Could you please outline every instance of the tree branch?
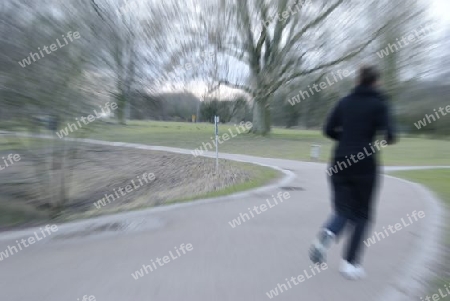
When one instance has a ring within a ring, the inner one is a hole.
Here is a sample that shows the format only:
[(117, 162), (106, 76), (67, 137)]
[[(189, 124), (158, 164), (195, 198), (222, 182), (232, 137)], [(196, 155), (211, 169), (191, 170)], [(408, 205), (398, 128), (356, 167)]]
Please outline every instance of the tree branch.
[(280, 76), (284, 76), (282, 75), (293, 65), (298, 65), (299, 63), (303, 58), (311, 49), (304, 51), (300, 56), (295, 59), (292, 59), (287, 62), (284, 67), (279, 73)]
[(339, 0), (334, 4), (332, 5), (325, 11), (319, 16), (313, 20), (304, 27), (296, 34), (291, 38), (289, 43), (285, 46), (280, 55), (282, 57), (284, 57), (290, 50), (297, 41), (310, 29), (314, 27), (319, 24), (325, 19), (338, 7), (345, 1), (343, 0)]
[(265, 22), (268, 18), (268, 9), (267, 5), (264, 0), (260, 0), (258, 4), (258, 7), (260, 7), (261, 21), (262, 30), (261, 33), (261, 37), (265, 36), (263, 41), (262, 42), (260, 38), (261, 45), (259, 42), (257, 45), (257, 52), (259, 55), (258, 59), (260, 60), (261, 58), (262, 52), (262, 48), (265, 44), (264, 62), (264, 66), (261, 61), (261, 66), (263, 67), (268, 64), (268, 60), (270, 56), (270, 49), (271, 45), (270, 38), (271, 40), (270, 34), (265, 25)]
[(100, 14), (100, 9), (96, 2), (94, 1), (96, 0), (91, 0), (91, 3), (95, 11), (102, 20), (105, 21), (105, 20), (101, 13)]
[(322, 64), (310, 69), (294, 73), (286, 78), (281, 80), (272, 87), (265, 95), (266, 97), (275, 92), (281, 85), (286, 84), (296, 78), (311, 74), (315, 72), (338, 64), (342, 62), (350, 59), (354, 57), (360, 53), (372, 43), (385, 29), (389, 23), (388, 23), (375, 32), (371, 39), (357, 47), (353, 50), (347, 54), (339, 58), (329, 62)]
[(266, 38), (267, 38), (267, 31), (265, 27), (263, 25), (263, 28), (258, 42), (257, 43), (255, 50), (256, 55), (258, 58), (258, 63), (261, 56), (262, 47), (264, 43)]
[[(282, 39), (283, 32), (287, 25), (288, 21), (282, 22), (279, 19), (275, 27), (272, 41), (271, 42), (272, 46), (271, 53), (269, 60), (269, 62), (273, 60), (277, 53)], [(278, 15), (282, 15), (286, 8), (287, 4), (287, 0), (279, 0), (278, 5)]]
[(254, 95), (254, 91), (250, 88), (244, 85), (236, 84), (235, 84), (223, 79), (224, 80), (220, 80), (217, 85), (211, 88), (207, 93), (208, 94), (209, 94), (217, 90), (222, 85), (228, 86), (228, 87), (241, 90), (253, 96)]

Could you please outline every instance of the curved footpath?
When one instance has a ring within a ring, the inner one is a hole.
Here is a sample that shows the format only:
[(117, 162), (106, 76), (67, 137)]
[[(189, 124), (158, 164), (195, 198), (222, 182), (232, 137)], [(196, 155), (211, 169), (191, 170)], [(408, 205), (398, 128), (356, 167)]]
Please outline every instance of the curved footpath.
[[(328, 270), (312, 270), (308, 257), (309, 245), (330, 210), (330, 196), (324, 164), (310, 163), (287, 160), (260, 158), (243, 155), (221, 154), (222, 158), (273, 166), (283, 170), (284, 178), (269, 186), (231, 196), (113, 215), (58, 226), (58, 231), (9, 257), (0, 261), (0, 300), (15, 301), (81, 301), (84, 295), (93, 296), (99, 301), (142, 301), (146, 300), (165, 301), (226, 301), (231, 300), (254, 301), (269, 300), (268, 292), (274, 300), (342, 301), (373, 300), (377, 301), (420, 300), (423, 282), (431, 275), (429, 268), (437, 260), (443, 210), (439, 202), (430, 192), (421, 186), (387, 176), (383, 177), (375, 230), (382, 233), (390, 225), (401, 224), (403, 228), (395, 233), (388, 232), (367, 249), (365, 265), (369, 278), (355, 282), (344, 280), (338, 272), (343, 243), (333, 247), (328, 257)], [(39, 229), (3, 233), (0, 237), (0, 252), (17, 245), (16, 240), (42, 235)], [(191, 154), (189, 150), (131, 144), (85, 140), (85, 142)], [(233, 227), (229, 223), (238, 217), (248, 215), (249, 220)], [(272, 199), (281, 193), (289, 192), (290, 198), (277, 203)], [(416, 220), (411, 216), (415, 212), (424, 211), (425, 217)], [(260, 207), (259, 214), (248, 211), (255, 206)], [(296, 190), (286, 190), (281, 187), (296, 187)], [(263, 213), (261, 204), (267, 204)], [(134, 273), (140, 270), (142, 277)]]

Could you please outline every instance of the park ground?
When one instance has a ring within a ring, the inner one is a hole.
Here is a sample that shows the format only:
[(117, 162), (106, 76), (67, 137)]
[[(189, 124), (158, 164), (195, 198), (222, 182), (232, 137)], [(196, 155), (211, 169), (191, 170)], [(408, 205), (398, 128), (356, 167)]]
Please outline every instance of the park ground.
[[(331, 153), (333, 142), (325, 138), (319, 130), (307, 130), (274, 128), (268, 137), (257, 136), (250, 134), (241, 134), (219, 145), (220, 152), (242, 154), (271, 158), (289, 159), (303, 161), (310, 161), (310, 149), (313, 144), (321, 145), (320, 162), (327, 162)], [(213, 124), (201, 123), (140, 122), (130, 122), (128, 126), (115, 126), (115, 130), (111, 131), (103, 130), (104, 126), (99, 126), (94, 136), (99, 139), (113, 141), (137, 142), (146, 144), (195, 149), (201, 147), (202, 143), (210, 142), (213, 137), (214, 129)], [(381, 164), (388, 166), (450, 166), (450, 140), (425, 137), (401, 136), (398, 144), (390, 146), (381, 152)], [(394, 176), (422, 184), (434, 191), (446, 205), (450, 206), (450, 169), (436, 169), (434, 170), (426, 170), (406, 171), (393, 173)], [(445, 284), (450, 283), (449, 268), (442, 268), (434, 283), (430, 284), (430, 292), (434, 292)], [(231, 124), (219, 125), (219, 136), (231, 132), (236, 133), (236, 124)], [(446, 231), (447, 235), (444, 241), (445, 247), (450, 251), (450, 231)], [(445, 263), (443, 267), (450, 266), (450, 256)]]
[[(279, 171), (253, 164), (228, 161), (220, 161), (218, 173), (215, 169), (215, 161), (209, 158), (155, 151), (73, 142), (66, 143), (76, 144), (76, 152), (67, 159), (67, 172), (63, 174), (44, 168), (52, 163), (53, 144), (61, 141), (39, 139), (15, 138), (20, 140), (15, 147), (0, 155), (6, 157), (7, 153), (22, 154), (21, 161), (4, 169), (0, 174), (0, 228), (7, 229), (18, 225), (29, 226), (45, 222), (49, 219), (59, 222), (92, 217), (182, 202), (203, 198), (216, 197), (263, 186), (280, 176)], [(64, 206), (60, 207), (56, 217), (50, 207), (52, 193), (58, 190), (62, 178), (66, 184)], [(32, 148), (23, 149), (24, 144), (30, 144)], [(128, 184), (129, 192), (124, 191)], [(120, 195), (120, 188), (125, 195)]]
[[(109, 141), (135, 143), (159, 146), (174, 147), (193, 150), (203, 148), (208, 144), (213, 146), (212, 140), (214, 136), (214, 125), (207, 123), (194, 123), (143, 121), (131, 121), (126, 125), (99, 122), (94, 124), (89, 128), (68, 134), (69, 138), (81, 137)], [(274, 128), (268, 136), (263, 137), (247, 133), (237, 124), (219, 124), (219, 136), (230, 135), (229, 140), (222, 142), (219, 146), (219, 153), (242, 154), (260, 157), (286, 159), (304, 161), (311, 161), (310, 154), (311, 145), (321, 145), (319, 162), (328, 162), (333, 144), (331, 140), (325, 138), (319, 130), (309, 130)], [(384, 166), (445, 166), (450, 165), (450, 141), (423, 137), (405, 137), (400, 137), (399, 143), (385, 148), (381, 153), (381, 161)], [(254, 188), (268, 183), (280, 176), (278, 172), (261, 166), (226, 161), (222, 161), (221, 165), (230, 166), (244, 170), (245, 176), (243, 181), (232, 182), (219, 188), (181, 196), (177, 195), (164, 199), (164, 204), (225, 195)], [(15, 201), (15, 206), (3, 205), (3, 214), (0, 214), (0, 226), (7, 226), (21, 224), (26, 220), (40, 220), (46, 218), (28, 206), (20, 206)], [(49, 148), (49, 140), (22, 138), (8, 138), (0, 143), (0, 152), (5, 152), (26, 150), (36, 153)], [(111, 180), (105, 171), (106, 165), (99, 169), (98, 163), (95, 170), (89, 167), (89, 160), (83, 160), (82, 170), (89, 170), (94, 173), (98, 172), (101, 176), (90, 178), (97, 179), (104, 184)], [(107, 162), (112, 150), (102, 152), (98, 151), (89, 153), (90, 160)], [(120, 182), (132, 177), (130, 172), (122, 179), (115, 178), (113, 182)], [(114, 210), (103, 210), (104, 214), (120, 211), (125, 208), (114, 208)], [(126, 156), (119, 156), (121, 165), (127, 165)], [(91, 196), (97, 200), (100, 191), (92, 190)], [(181, 155), (190, 160), (198, 161), (199, 157)], [(81, 218), (91, 216), (91, 214), (81, 214), (77, 212), (76, 216)], [(12, 202), (3, 196), (3, 204)], [(99, 154), (102, 158), (95, 159), (94, 153)], [(83, 201), (86, 203), (90, 196), (86, 195)], [(212, 160), (208, 159), (209, 165), (213, 168)], [(56, 134), (44, 131), (43, 134)]]
[[(214, 133), (212, 124), (173, 123), (167, 122), (130, 122), (127, 126), (112, 124), (97, 124), (87, 138), (110, 141), (116, 141), (181, 148), (192, 150), (200, 148), (203, 143), (211, 142)], [(310, 161), (310, 146), (317, 143), (322, 146), (320, 162), (327, 162), (333, 143), (323, 137), (320, 131), (274, 128), (271, 134), (266, 137), (255, 136), (251, 134), (240, 134), (220, 144), (219, 151), (225, 153), (244, 154), (260, 157)], [(382, 164), (388, 166), (450, 166), (450, 141), (423, 137), (401, 137), (399, 143), (384, 149), (381, 156)], [(279, 173), (273, 171), (269, 172), (266, 168), (250, 164), (232, 163), (222, 160), (222, 164), (233, 164), (233, 168), (241, 168), (257, 178), (252, 181), (246, 181), (226, 187), (217, 191), (181, 198), (174, 198), (166, 203), (186, 201), (202, 198), (219, 196), (250, 189), (267, 184), (279, 177)], [(422, 184), (431, 189), (446, 205), (450, 205), (450, 169), (430, 169), (398, 172), (392, 172), (393, 176)], [(25, 147), (29, 149), (44, 149), (49, 142), (45, 140), (37, 139), (21, 138), (16, 144), (12, 139), (0, 145), (0, 151), (7, 152)], [(450, 260), (447, 256), (437, 272), (437, 277), (430, 285), (430, 295), (450, 282), (448, 275)], [(26, 215), (23, 211), (18, 210), (11, 221), (10, 211), (0, 210), (0, 223), (12, 223), (31, 217), (33, 213)], [(231, 132), (236, 133), (236, 125), (220, 125), (219, 136)], [(450, 232), (446, 230), (446, 236), (443, 240), (443, 246), (450, 251)], [(183, 155), (187, 158), (198, 159), (190, 155)]]
[[(193, 123), (132, 121), (126, 126), (105, 124), (97, 126), (91, 137), (95, 139), (175, 147), (194, 150), (211, 141), (214, 134), (214, 125), (207, 123)], [(248, 134), (240, 134), (219, 145), (219, 152), (251, 155), (261, 157), (286, 159), (304, 161), (310, 161), (310, 149), (312, 144), (318, 144), (322, 146), (320, 159), (321, 163), (328, 161), (333, 142), (322, 135), (321, 131), (278, 128), (273, 128), (271, 134), (265, 137)], [(450, 165), (450, 140), (432, 139), (424, 137), (401, 137), (399, 143), (382, 150), (382, 164), (394, 166), (427, 166)], [(219, 126), (219, 136), (231, 132), (237, 134), (236, 125), (232, 124), (224, 124)]]

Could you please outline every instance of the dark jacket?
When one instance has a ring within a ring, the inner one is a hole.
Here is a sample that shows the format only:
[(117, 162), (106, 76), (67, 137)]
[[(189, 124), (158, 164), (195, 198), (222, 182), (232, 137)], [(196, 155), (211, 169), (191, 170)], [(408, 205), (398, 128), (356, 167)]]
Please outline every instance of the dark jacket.
[[(380, 141), (384, 140), (389, 144), (393, 144), (396, 140), (394, 128), (391, 120), (387, 98), (380, 92), (371, 87), (361, 85), (356, 87), (350, 94), (339, 101), (330, 114), (324, 128), (324, 134), (328, 137), (337, 141), (338, 143), (334, 151), (333, 165), (340, 160), (345, 160), (349, 159), (351, 155), (357, 156), (359, 152), (368, 153), (373, 153), (371, 146), (376, 139)], [(367, 172), (374, 171), (376, 163), (376, 155), (372, 156), (366, 155), (364, 161), (360, 160), (355, 168), (361, 170), (367, 169)], [(376, 134), (384, 135), (378, 139)], [(376, 147), (373, 148), (378, 151)]]

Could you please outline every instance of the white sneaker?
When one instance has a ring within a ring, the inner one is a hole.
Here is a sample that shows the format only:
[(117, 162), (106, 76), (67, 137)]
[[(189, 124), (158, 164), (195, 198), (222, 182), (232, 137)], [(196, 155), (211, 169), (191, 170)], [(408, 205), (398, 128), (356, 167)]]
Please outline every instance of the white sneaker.
[(358, 265), (353, 265), (346, 261), (343, 261), (340, 268), (340, 273), (346, 278), (350, 280), (355, 280), (362, 279), (366, 277), (366, 274), (362, 266)]
[(315, 264), (319, 264), (324, 263), (326, 262), (327, 252), (335, 237), (334, 233), (333, 233), (327, 229), (323, 229), (319, 234), (317, 238), (313, 243), (310, 248), (309, 253), (310, 260)]

